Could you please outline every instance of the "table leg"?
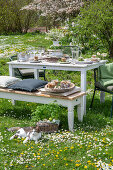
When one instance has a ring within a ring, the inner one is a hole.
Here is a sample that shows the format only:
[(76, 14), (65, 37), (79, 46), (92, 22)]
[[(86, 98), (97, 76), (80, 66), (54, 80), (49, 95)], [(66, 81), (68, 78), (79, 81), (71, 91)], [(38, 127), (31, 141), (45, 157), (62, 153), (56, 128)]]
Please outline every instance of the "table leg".
[[(82, 70), (81, 73), (81, 90), (82, 92), (86, 92), (86, 70)], [(86, 114), (86, 95), (84, 95), (83, 98), (83, 102), (84, 114)]]
[[(9, 74), (11, 77), (15, 77), (14, 70), (12, 66), (10, 64), (9, 67)], [(12, 105), (15, 105), (15, 100), (12, 99), (11, 102), (12, 100)]]
[(16, 76), (14, 74), (14, 70), (12, 66), (13, 65), (9, 65), (9, 75), (12, 77)]
[(77, 105), (77, 109), (78, 119), (81, 123), (83, 120), (84, 111), (83, 104), (83, 97), (81, 97), (80, 101), (81, 99), (81, 101), (79, 105)]
[(34, 77), (35, 79), (39, 79), (39, 70), (35, 69), (34, 70)]
[(73, 131), (74, 125), (74, 106), (70, 104), (68, 107), (68, 126), (70, 131)]

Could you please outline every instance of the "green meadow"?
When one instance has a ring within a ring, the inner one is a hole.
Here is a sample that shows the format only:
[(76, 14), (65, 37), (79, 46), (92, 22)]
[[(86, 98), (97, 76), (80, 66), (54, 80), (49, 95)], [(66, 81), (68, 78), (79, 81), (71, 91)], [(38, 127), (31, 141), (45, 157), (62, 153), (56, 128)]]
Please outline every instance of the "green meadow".
[[(67, 122), (67, 109), (62, 107), (58, 108), (56, 105), (55, 115), (58, 110), (58, 116), (61, 122), (58, 132), (53, 133), (49, 134), (42, 134), (42, 137), (36, 145), (34, 141), (29, 141), (25, 144), (23, 144), (23, 139), (16, 139), (10, 140), (10, 138), (13, 134), (12, 132), (8, 132), (6, 128), (17, 126), (23, 127), (32, 125), (32, 114), (38, 107), (40, 112), (44, 114), (43, 118), (48, 118), (51, 117), (51, 108), (49, 117), (49, 108), (47, 105), (43, 105), (34, 103), (23, 102), (17, 101), (16, 105), (12, 105), (11, 100), (4, 99), (0, 99), (0, 169), (5, 170), (19, 170), (24, 169), (43, 170), (47, 169), (54, 170), (65, 170), (63, 169), (72, 170), (81, 170), (85, 169), (92, 170), (96, 170), (113, 169), (113, 118), (110, 118), (112, 96), (109, 94), (105, 94), (105, 103), (100, 103), (100, 92), (96, 92), (93, 108), (90, 111), (89, 107), (92, 98), (94, 85), (93, 75), (93, 71), (88, 71), (87, 78), (87, 108), (86, 115), (84, 115), (84, 119), (81, 123), (78, 121), (76, 107), (75, 107), (74, 111), (75, 115), (74, 124), (74, 133), (68, 131)], [(32, 34), (28, 34), (18, 35), (0, 36), (0, 75), (9, 75), (7, 62), (9, 61), (9, 56), (14, 55), (20, 51), (25, 51), (29, 48), (43, 46), (47, 49), (52, 45), (52, 41), (46, 40), (44, 34)], [(71, 80), (75, 85), (80, 86), (80, 74), (76, 72), (62, 71), (56, 71), (46, 70), (46, 78), (48, 82), (54, 79), (65, 80)], [(84, 58), (90, 57), (90, 55), (83, 55)], [(108, 62), (111, 61), (107, 58)], [(46, 115), (46, 110), (47, 112), (48, 117)]]

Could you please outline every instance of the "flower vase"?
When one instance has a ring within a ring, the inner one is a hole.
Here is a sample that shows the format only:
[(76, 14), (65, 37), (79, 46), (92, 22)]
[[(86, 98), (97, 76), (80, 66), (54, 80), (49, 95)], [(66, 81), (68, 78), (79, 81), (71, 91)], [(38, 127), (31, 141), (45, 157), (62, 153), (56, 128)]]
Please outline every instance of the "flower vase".
[(53, 41), (53, 46), (60, 46), (59, 41)]

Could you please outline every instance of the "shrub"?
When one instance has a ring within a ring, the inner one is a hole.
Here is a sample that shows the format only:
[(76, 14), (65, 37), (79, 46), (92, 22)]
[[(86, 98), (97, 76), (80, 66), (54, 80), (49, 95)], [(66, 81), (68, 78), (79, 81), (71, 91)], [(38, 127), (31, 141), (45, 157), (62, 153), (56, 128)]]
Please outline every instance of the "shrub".
[(53, 119), (60, 120), (60, 122), (62, 122), (63, 127), (67, 128), (67, 113), (66, 108), (63, 107), (58, 105), (59, 104), (53, 103), (49, 104), (46, 104), (42, 105), (42, 104), (37, 106), (36, 110), (31, 114), (31, 124), (34, 125), (40, 120), (42, 120), (51, 118), (51, 120)]

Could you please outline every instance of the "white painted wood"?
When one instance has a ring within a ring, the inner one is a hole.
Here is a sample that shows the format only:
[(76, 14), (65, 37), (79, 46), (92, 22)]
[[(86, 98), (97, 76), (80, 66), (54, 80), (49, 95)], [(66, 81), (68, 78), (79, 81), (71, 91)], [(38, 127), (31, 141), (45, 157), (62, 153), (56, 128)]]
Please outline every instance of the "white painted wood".
[[(86, 70), (84, 69), (82, 70), (81, 71), (81, 91), (86, 92), (86, 87), (87, 83), (85, 82), (87, 82), (86, 75)], [(84, 95), (83, 100), (84, 115), (85, 113), (86, 115), (86, 95)]]
[[(14, 72), (14, 68), (13, 70), (12, 65), (9, 65), (9, 75), (13, 77), (15, 76)], [(13, 100), (11, 100), (13, 105), (15, 105), (15, 100), (11, 99)]]
[[(106, 60), (101, 60), (100, 62), (96, 62), (91, 64), (74, 64), (72, 63), (68, 64), (52, 63), (47, 62), (43, 61), (42, 63), (36, 63), (24, 62), (20, 62), (16, 61), (8, 62), (9, 66), (9, 75), (12, 76), (13, 74), (13, 69), (16, 68), (31, 68), (36, 70), (43, 69), (59, 70), (74, 71), (80, 71), (81, 73), (81, 90), (84, 92), (86, 92), (86, 84), (87, 78), (86, 80), (87, 71), (92, 69), (97, 68), (101, 65), (103, 65), (108, 61)], [(86, 113), (86, 96), (84, 96), (83, 99), (83, 104), (85, 115)], [(35, 71), (35, 78), (37, 78), (38, 80), (39, 76), (38, 71)]]
[(83, 120), (84, 112), (83, 101), (83, 97), (80, 98), (81, 101), (79, 105), (77, 107), (78, 119), (81, 123)]
[(13, 77), (15, 76), (14, 73), (14, 68), (13, 70), (12, 65), (9, 64), (9, 75)]
[(35, 69), (34, 70), (34, 77), (35, 79), (39, 79), (39, 70)]
[(69, 130), (72, 131), (73, 131), (74, 125), (74, 107), (71, 103), (68, 107), (68, 122)]
[(37, 63), (24, 62), (12, 61), (7, 63), (10, 65), (12, 65), (13, 68), (11, 69), (16, 68), (28, 68), (41, 69), (45, 69), (60, 70), (75, 71), (82, 71), (80, 70), (84, 68), (87, 70), (85, 71), (90, 70), (96, 68), (97, 68), (101, 65), (105, 64), (106, 62), (106, 60), (102, 60), (101, 62), (90, 64), (71, 64), (73, 63), (68, 64), (52, 63), (47, 62)]
[[(32, 102), (46, 104), (53, 103), (53, 102), (68, 108), (68, 126), (70, 131), (73, 131), (74, 123), (74, 106), (76, 106), (77, 104), (78, 109), (77, 107), (78, 120), (83, 121), (84, 110), (82, 106), (83, 104), (83, 97), (85, 93), (79, 92), (80, 93), (76, 93), (67, 97), (55, 96), (51, 96), (50, 98), (50, 95), (41, 95), (41, 93), (40, 92), (34, 95), (33, 93), (22, 93), (18, 91), (14, 91), (10, 90), (0, 89), (0, 98), (3, 98), (23, 101)], [(71, 98), (69, 97), (72, 96)], [(74, 94), (74, 98), (73, 96)]]

